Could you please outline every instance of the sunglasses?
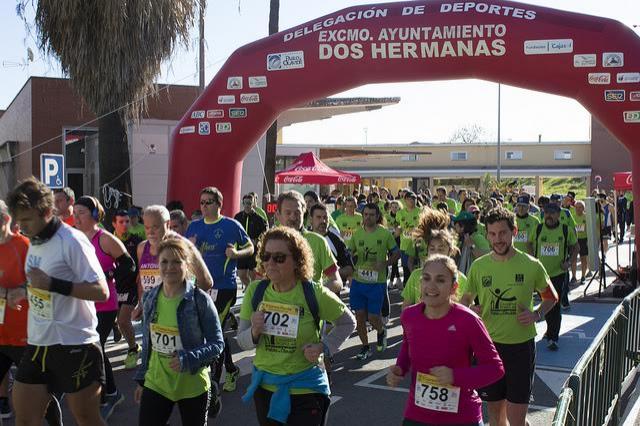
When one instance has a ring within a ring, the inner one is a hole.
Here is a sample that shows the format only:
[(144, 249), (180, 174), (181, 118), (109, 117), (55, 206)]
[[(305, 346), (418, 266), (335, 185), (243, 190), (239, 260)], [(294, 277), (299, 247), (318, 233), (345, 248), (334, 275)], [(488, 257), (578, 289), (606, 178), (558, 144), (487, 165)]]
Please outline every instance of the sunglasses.
[(260, 257), (261, 262), (266, 263), (273, 259), (274, 262), (278, 264), (283, 264), (286, 260), (288, 256), (287, 254), (283, 253), (275, 252), (277, 253), (264, 252)]
[(213, 200), (201, 200), (200, 203), (201, 207), (202, 205), (206, 205), (208, 206), (213, 204), (217, 204), (217, 201)]

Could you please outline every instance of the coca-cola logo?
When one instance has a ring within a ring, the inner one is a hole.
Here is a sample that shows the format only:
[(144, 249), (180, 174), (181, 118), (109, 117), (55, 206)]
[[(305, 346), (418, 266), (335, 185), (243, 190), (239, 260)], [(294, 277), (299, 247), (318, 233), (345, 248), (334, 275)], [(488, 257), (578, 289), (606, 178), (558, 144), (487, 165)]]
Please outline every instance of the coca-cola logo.
[(588, 76), (588, 80), (589, 84), (610, 84), (611, 78), (610, 73), (589, 73)]
[(293, 171), (300, 172), (315, 172), (326, 171), (329, 169), (324, 167), (310, 166), (298, 166), (293, 169)]
[(626, 184), (631, 185), (632, 185), (632, 176), (630, 173), (626, 178)]
[(342, 176), (342, 175), (338, 177), (338, 182), (341, 183), (355, 183), (356, 181), (356, 180), (355, 176)]
[(302, 176), (286, 176), (283, 181), (285, 182), (283, 183), (302, 183), (303, 179)]

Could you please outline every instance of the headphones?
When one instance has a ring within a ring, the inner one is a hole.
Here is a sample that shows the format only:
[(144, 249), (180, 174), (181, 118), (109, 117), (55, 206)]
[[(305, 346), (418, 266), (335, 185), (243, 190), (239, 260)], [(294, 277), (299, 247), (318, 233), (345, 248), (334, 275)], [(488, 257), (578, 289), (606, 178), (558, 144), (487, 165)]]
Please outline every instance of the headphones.
[(77, 204), (82, 205), (86, 207), (90, 210), (92, 218), (97, 222), (101, 221), (101, 217), (100, 211), (98, 207), (99, 203), (97, 199), (91, 196), (83, 196), (75, 202)]

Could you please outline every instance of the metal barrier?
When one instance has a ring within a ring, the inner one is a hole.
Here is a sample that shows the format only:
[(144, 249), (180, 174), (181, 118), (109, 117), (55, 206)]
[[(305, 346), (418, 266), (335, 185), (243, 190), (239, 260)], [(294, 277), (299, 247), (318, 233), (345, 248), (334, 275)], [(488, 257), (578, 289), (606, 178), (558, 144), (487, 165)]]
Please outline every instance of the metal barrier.
[(620, 401), (623, 383), (635, 373), (636, 368), (640, 362), (640, 289), (636, 289), (616, 308), (594, 340), (575, 366), (566, 382), (557, 405), (553, 422), (553, 426), (575, 425), (580, 426), (617, 425), (620, 417)]

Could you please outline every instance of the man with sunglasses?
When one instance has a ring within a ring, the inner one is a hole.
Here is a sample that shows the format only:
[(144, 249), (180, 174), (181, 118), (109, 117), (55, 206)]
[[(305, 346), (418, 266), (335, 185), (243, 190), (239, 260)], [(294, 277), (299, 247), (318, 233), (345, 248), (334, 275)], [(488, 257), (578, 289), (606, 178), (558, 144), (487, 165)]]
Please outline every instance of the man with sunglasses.
[(335, 293), (339, 293), (342, 287), (342, 280), (340, 277), (337, 262), (323, 236), (307, 230), (303, 226), (303, 221), (305, 206), (306, 205), (303, 196), (298, 192), (294, 190), (279, 194), (277, 202), (276, 220), (283, 225), (298, 230), (305, 238), (309, 244), (313, 253), (314, 259), (314, 272), (313, 281), (324, 284), (329, 289)]
[[(201, 253), (206, 264), (212, 276), (214, 284), (210, 294), (218, 312), (223, 330), (231, 314), (231, 309), (236, 302), (237, 290), (237, 259), (250, 256), (254, 253), (254, 246), (241, 224), (237, 220), (223, 216), (221, 210), (223, 203), (223, 195), (216, 187), (204, 187), (200, 193), (200, 206), (203, 213), (203, 218), (190, 224), (185, 235), (189, 239), (194, 243)], [(234, 391), (239, 374), (239, 369), (233, 362), (228, 340), (225, 336), (225, 347), (222, 355), (214, 363), (212, 371), (212, 377), (215, 383), (213, 391), (218, 391), (223, 363), (226, 371), (225, 381), (223, 390), (230, 392)]]
[[(242, 197), (243, 210), (236, 214), (234, 219), (241, 224), (255, 246), (259, 238), (268, 228), (267, 222), (259, 215), (255, 208), (256, 199), (249, 193)], [(256, 266), (255, 253), (250, 256), (238, 259), (238, 275), (245, 289), (251, 281), (255, 279), (255, 275), (254, 270)]]

